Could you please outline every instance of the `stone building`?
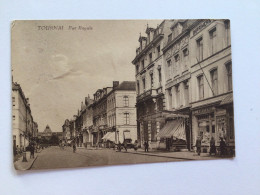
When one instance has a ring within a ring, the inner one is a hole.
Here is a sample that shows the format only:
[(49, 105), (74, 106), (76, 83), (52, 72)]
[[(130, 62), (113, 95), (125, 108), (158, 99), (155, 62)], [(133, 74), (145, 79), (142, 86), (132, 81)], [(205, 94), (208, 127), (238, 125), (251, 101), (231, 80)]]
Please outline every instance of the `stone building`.
[(12, 117), (13, 139), (13, 145), (23, 149), (28, 146), (30, 141), (32, 141), (33, 137), (37, 136), (38, 132), (38, 126), (33, 119), (33, 118), (29, 102), (29, 98), (26, 98), (20, 85), (16, 83), (12, 82)]
[(92, 106), (93, 110), (93, 128), (92, 132), (93, 136), (93, 143), (94, 145), (98, 144), (102, 142), (102, 138), (106, 133), (108, 131), (107, 120), (107, 95), (112, 89), (112, 87), (105, 87), (107, 88), (99, 89), (98, 89), (94, 95), (94, 101)]
[(159, 141), (156, 136), (164, 125), (164, 119), (162, 118), (163, 112), (165, 105), (165, 99), (164, 95), (165, 89), (165, 78), (163, 62), (163, 54), (162, 49), (165, 44), (165, 37), (171, 32), (170, 28), (174, 21), (172, 20), (164, 20), (160, 25), (155, 28), (147, 27), (146, 32), (146, 36), (141, 36), (140, 34), (139, 41), (140, 44), (136, 51), (136, 58), (131, 62), (135, 65), (136, 73), (136, 88), (137, 96), (136, 100), (137, 114), (137, 134), (139, 143), (143, 146), (144, 141), (149, 141), (150, 147), (154, 148), (158, 147)]
[[(230, 28), (229, 20), (164, 20), (157, 28), (157, 29), (167, 24), (161, 36), (161, 47), (162, 56), (154, 61), (153, 60), (157, 45), (153, 41), (149, 44), (151, 40), (149, 33), (151, 30), (147, 27), (147, 37), (139, 37), (140, 46), (137, 50), (137, 54), (132, 63), (136, 66), (137, 98), (137, 121), (138, 137), (141, 141), (148, 140), (153, 148), (153, 141), (157, 140), (157, 148), (164, 147), (170, 149), (175, 143), (184, 146), (188, 149), (193, 150), (198, 135), (202, 139), (203, 151), (208, 153), (209, 147), (209, 141), (213, 136), (216, 146), (219, 146), (220, 137), (226, 141), (229, 151), (234, 151), (234, 126), (232, 74), (232, 70)], [(153, 90), (152, 85), (158, 82), (154, 77), (160, 73), (155, 74), (155, 70), (157, 69), (161, 63), (162, 95), (160, 96), (160, 90)], [(158, 103), (158, 96), (163, 98), (162, 104)], [(156, 105), (162, 105), (162, 107)]]
[(234, 123), (233, 100), (232, 71), (231, 45), (230, 28), (230, 20), (198, 20), (190, 31), (190, 53), (191, 89), (190, 91), (192, 95), (191, 98), (192, 122), (193, 146), (197, 136), (202, 137), (202, 142), (205, 151), (209, 151), (209, 140), (213, 137), (217, 146), (219, 146), (220, 137), (226, 141), (229, 150), (234, 151)]
[(136, 87), (134, 81), (123, 81), (120, 85), (118, 81), (113, 81), (113, 90), (108, 93), (107, 98), (107, 120), (108, 128), (107, 132), (102, 139), (105, 141), (109, 141), (115, 143), (124, 142), (124, 138), (131, 140), (133, 144), (137, 138), (136, 115), (136, 110), (135, 106), (136, 102)]
[(93, 120), (93, 111), (92, 107), (93, 99), (92, 99), (88, 96), (89, 97), (85, 97), (85, 100), (84, 105), (85, 103), (84, 109), (82, 113), (83, 117), (82, 116), (83, 124), (83, 142), (85, 146), (92, 146), (93, 142), (93, 136), (91, 132), (92, 132)]
[(63, 137), (63, 139), (67, 141), (71, 139), (70, 125), (70, 121), (67, 119), (66, 119), (62, 127)]

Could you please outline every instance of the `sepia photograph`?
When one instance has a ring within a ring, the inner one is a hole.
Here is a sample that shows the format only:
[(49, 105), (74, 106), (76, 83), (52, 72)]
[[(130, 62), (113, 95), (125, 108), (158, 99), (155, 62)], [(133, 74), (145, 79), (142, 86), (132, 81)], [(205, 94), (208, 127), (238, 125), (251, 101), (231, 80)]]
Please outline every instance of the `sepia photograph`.
[(227, 19), (179, 19), (143, 20), (14, 20), (11, 25), (12, 118), (12, 137), (13, 163), (16, 170), (32, 170), (55, 169), (147, 163), (191, 161), (198, 160), (233, 160), (236, 152), (235, 142), (231, 44), (231, 21)]

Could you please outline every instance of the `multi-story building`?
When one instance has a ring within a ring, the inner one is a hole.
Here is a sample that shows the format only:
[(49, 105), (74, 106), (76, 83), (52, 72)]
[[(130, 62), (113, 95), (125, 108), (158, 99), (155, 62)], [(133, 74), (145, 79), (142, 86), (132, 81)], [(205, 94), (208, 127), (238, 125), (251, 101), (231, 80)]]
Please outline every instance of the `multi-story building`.
[(107, 116), (108, 132), (104, 135), (103, 140), (107, 140), (114, 143), (119, 143), (119, 142), (123, 143), (125, 138), (129, 140), (131, 139), (133, 143), (137, 138), (136, 114), (136, 110), (135, 106), (136, 102), (136, 87), (134, 81), (123, 81), (120, 85), (118, 81), (113, 81), (113, 90), (108, 93), (107, 98)]
[(93, 142), (93, 136), (91, 132), (91, 131), (93, 124), (93, 111), (92, 106), (93, 100), (88, 96), (89, 97), (85, 97), (85, 101), (84, 104), (85, 104), (83, 112), (82, 110), (83, 120), (83, 142), (85, 146), (92, 146)]
[(159, 141), (157, 138), (157, 135), (162, 127), (163, 127), (165, 122), (162, 118), (163, 112), (165, 105), (164, 95), (165, 87), (165, 78), (163, 62), (163, 54), (162, 49), (165, 44), (165, 37), (171, 32), (170, 28), (174, 21), (172, 20), (164, 20), (157, 28), (152, 28), (147, 26), (146, 33), (146, 37), (140, 35), (139, 40), (140, 45), (136, 51), (136, 58), (131, 62), (135, 65), (136, 73), (136, 88), (137, 96), (136, 100), (137, 114), (137, 134), (139, 143), (143, 146), (144, 141), (149, 141), (150, 147), (154, 148), (158, 147)]
[(66, 119), (62, 127), (63, 133), (63, 139), (67, 141), (70, 139), (71, 139), (70, 125), (70, 121), (67, 119)]
[(234, 123), (233, 102), (232, 69), (231, 50), (230, 27), (230, 20), (198, 20), (190, 31), (190, 51), (191, 91), (192, 97), (191, 95), (192, 123), (193, 144), (198, 136), (202, 137), (202, 144), (204, 145), (205, 151), (209, 149), (209, 143), (211, 138), (213, 137), (218, 147), (220, 138), (223, 138), (226, 142), (230, 149), (234, 150)]
[(102, 142), (102, 138), (106, 133), (108, 129), (107, 128), (107, 95), (112, 89), (112, 87), (105, 87), (107, 88), (99, 89), (98, 89), (94, 95), (94, 100), (92, 108), (93, 108), (93, 128), (92, 132), (93, 136), (93, 143), (94, 145), (98, 144)]
[(13, 129), (13, 144), (15, 147), (17, 146), (22, 149), (24, 149), (28, 146), (30, 141), (31, 141), (34, 135), (35, 137), (38, 131), (38, 127), (37, 123), (34, 122), (33, 119), (29, 102), (29, 98), (26, 98), (24, 94), (20, 85), (16, 83), (12, 83), (12, 117), (13, 121), (12, 125)]
[[(232, 89), (232, 65), (231, 56), (230, 25), (229, 20), (165, 20), (157, 28), (157, 29), (166, 24), (166, 29), (161, 37), (162, 56), (154, 61), (153, 60), (154, 52), (156, 52), (157, 44), (153, 41), (149, 44), (151, 40), (149, 33), (150, 29), (146, 29), (147, 37), (139, 37), (140, 46), (137, 50), (137, 55), (133, 62), (136, 66), (137, 98), (137, 116), (138, 136), (141, 141), (148, 140), (152, 144), (154, 139), (158, 141), (157, 147), (169, 147), (173, 146), (175, 142), (191, 150), (195, 145), (198, 135), (202, 140), (203, 150), (208, 152), (210, 139), (214, 138), (217, 147), (221, 137), (233, 151), (234, 147), (233, 96)], [(158, 90), (153, 90), (152, 86), (156, 81), (154, 72), (156, 66), (159, 67), (161, 63), (162, 93), (161, 97)], [(158, 96), (163, 98), (162, 104), (158, 103)], [(158, 106), (157, 105), (162, 105), (162, 112)], [(160, 58), (159, 65), (156, 64)]]

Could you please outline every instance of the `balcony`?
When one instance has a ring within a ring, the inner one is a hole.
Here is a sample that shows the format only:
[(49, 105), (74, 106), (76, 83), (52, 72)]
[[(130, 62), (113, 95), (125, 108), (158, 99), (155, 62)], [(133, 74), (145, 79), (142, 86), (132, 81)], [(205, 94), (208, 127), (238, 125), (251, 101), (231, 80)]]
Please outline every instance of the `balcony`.
[(156, 97), (161, 94), (162, 94), (162, 87), (160, 87), (156, 89), (151, 89), (146, 91), (138, 96), (137, 97), (137, 102), (139, 102), (143, 100), (149, 99), (155, 97)]

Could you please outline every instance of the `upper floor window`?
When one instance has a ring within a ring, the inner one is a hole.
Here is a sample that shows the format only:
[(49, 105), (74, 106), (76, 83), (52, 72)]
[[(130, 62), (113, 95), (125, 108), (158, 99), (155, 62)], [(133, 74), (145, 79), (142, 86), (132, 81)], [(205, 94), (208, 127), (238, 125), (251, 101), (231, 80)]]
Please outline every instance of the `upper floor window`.
[(160, 55), (160, 46), (161, 45), (157, 46), (157, 57), (161, 56)]
[(180, 88), (178, 84), (175, 88), (176, 92), (176, 107), (179, 107), (180, 105)]
[(228, 47), (231, 43), (230, 34), (230, 20), (227, 20), (223, 23), (225, 24), (226, 38), (226, 44)]
[(143, 89), (145, 92), (146, 87), (145, 78), (142, 79), (143, 85)]
[(162, 68), (158, 69), (158, 74), (159, 82), (160, 84), (162, 80), (161, 69)]
[(217, 95), (218, 93), (218, 78), (217, 69), (213, 69), (215, 70), (210, 71), (211, 79), (213, 94), (213, 95)]
[(137, 93), (139, 96), (140, 92), (140, 85), (138, 80), (137, 82)]
[(172, 91), (171, 87), (169, 90), (168, 88), (168, 97), (169, 109), (172, 109), (172, 93), (171, 89)]
[(141, 62), (142, 66), (142, 69), (144, 69), (144, 58)]
[(127, 112), (125, 113), (124, 114), (124, 121), (126, 125), (129, 125), (130, 123), (129, 117), (129, 113)]
[(12, 97), (12, 103), (14, 107), (15, 105), (15, 97)]
[(167, 61), (168, 71), (168, 79), (172, 78), (171, 77), (172, 68), (172, 64), (171, 60), (169, 60)]
[(228, 86), (228, 91), (231, 91), (233, 89), (232, 82), (232, 64), (230, 61), (227, 65), (226, 63), (227, 76)]
[(150, 74), (151, 87), (152, 89), (153, 85), (153, 73)]
[(199, 94), (199, 98), (200, 100), (204, 98), (204, 79), (202, 74), (201, 76), (197, 77), (198, 84)]
[(149, 63), (153, 62), (152, 61), (152, 53), (150, 53), (149, 56)]
[(217, 53), (215, 52), (217, 51), (216, 48), (217, 44), (216, 39), (217, 34), (216, 33), (216, 28), (212, 29), (209, 33), (210, 37), (210, 44), (211, 54)]
[(168, 36), (168, 44), (172, 39), (172, 34), (171, 34), (169, 35)]
[(183, 51), (183, 59), (184, 69), (185, 71), (188, 67), (187, 62), (188, 64), (188, 59), (187, 59), (189, 54), (188, 49), (189, 48), (185, 48)]
[(139, 73), (139, 65), (136, 65), (136, 74)]
[(124, 96), (123, 99), (124, 106), (127, 107), (129, 106), (129, 97), (128, 96)]
[(203, 59), (203, 41), (202, 37), (200, 38), (196, 41), (197, 43), (197, 57), (198, 61), (202, 61)]

